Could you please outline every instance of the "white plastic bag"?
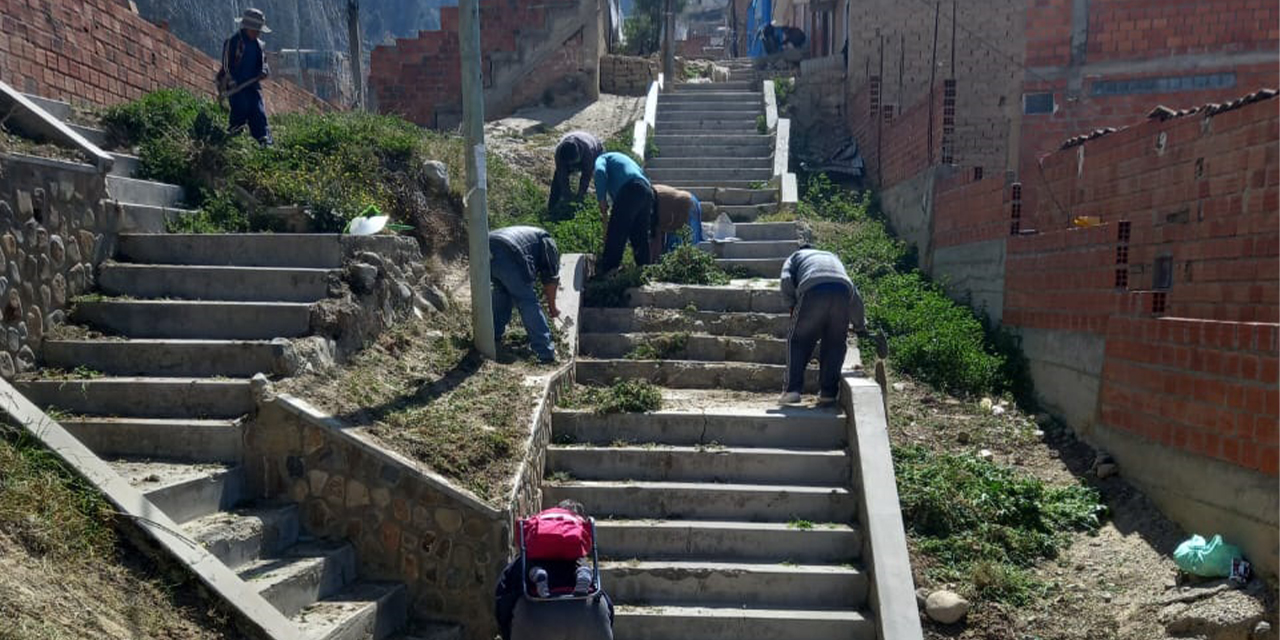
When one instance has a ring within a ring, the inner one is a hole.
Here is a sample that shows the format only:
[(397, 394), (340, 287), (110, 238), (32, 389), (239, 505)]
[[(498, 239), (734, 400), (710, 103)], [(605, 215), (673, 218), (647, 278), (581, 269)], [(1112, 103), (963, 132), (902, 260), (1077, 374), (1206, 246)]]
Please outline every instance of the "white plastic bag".
[(720, 213), (715, 221), (713, 231), (713, 238), (717, 241), (726, 241), (735, 238), (735, 225), (726, 213)]

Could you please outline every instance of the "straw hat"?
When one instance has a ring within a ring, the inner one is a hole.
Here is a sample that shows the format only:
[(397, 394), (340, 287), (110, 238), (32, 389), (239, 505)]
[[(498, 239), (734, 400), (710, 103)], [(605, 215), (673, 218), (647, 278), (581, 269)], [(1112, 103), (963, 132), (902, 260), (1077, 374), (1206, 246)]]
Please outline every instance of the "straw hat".
[(266, 26), (265, 17), (264, 13), (260, 10), (255, 8), (248, 8), (243, 12), (242, 17), (236, 18), (236, 22), (242, 29), (256, 30), (265, 33), (271, 33), (271, 29)]

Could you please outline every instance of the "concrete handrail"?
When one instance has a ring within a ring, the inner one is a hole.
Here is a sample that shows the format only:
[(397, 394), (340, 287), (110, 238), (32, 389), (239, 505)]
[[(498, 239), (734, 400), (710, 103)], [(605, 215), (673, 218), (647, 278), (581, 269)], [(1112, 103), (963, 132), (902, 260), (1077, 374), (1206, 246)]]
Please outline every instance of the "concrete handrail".
[(642, 163), (645, 159), (645, 152), (647, 144), (647, 139), (651, 131), (656, 131), (656, 119), (658, 103), (658, 97), (664, 86), (664, 75), (659, 73), (657, 79), (651, 84), (646, 96), (644, 114), (642, 119), (637, 121), (634, 128), (632, 152)]
[(842, 400), (848, 420), (849, 444), (855, 465), (851, 484), (859, 493), (859, 521), (864, 531), (862, 557), (870, 575), (869, 603), (877, 624), (877, 637), (881, 640), (921, 640), (923, 636), (915, 595), (912, 572), (896, 483), (887, 428), (887, 416), (881, 390), (878, 384), (859, 373), (846, 373), (842, 380)]
[(762, 84), (762, 93), (764, 101), (767, 130), (774, 131), (778, 125), (778, 114), (775, 84), (772, 80), (765, 80)]
[(788, 171), (789, 163), (790, 119), (780, 118), (776, 123), (774, 153), (773, 174), (771, 182), (780, 189), (780, 210), (789, 210), (798, 204), (798, 186), (795, 174)]
[(15, 389), (8, 381), (0, 379), (0, 409), (103, 495), (116, 511), (201, 582), (232, 610), (238, 623), (254, 637), (287, 640), (299, 637), (297, 627), (255, 590), (250, 587), (233, 571), (201, 545), (183, 534), (181, 527), (82, 443)]
[(109, 172), (114, 162), (114, 158), (6, 83), (0, 81), (0, 122), (9, 120), (16, 124), (19, 129), (31, 135), (42, 136), (59, 145), (74, 148), (86, 154), (102, 174)]

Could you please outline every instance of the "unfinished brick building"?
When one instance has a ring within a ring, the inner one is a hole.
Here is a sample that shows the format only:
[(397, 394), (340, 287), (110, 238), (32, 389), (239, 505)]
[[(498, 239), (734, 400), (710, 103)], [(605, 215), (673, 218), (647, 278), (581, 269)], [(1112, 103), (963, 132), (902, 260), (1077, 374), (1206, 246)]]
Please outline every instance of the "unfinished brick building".
[[(1279, 566), (1277, 459), (1280, 453), (1277, 336), (1280, 331), (1280, 124), (1276, 100), (1254, 91), (1277, 85), (1280, 7), (1260, 0), (996, 0), (982, 2), (868, 0), (848, 3), (851, 39), (847, 66), (839, 59), (805, 61), (796, 95), (802, 119), (844, 124), (857, 140), (885, 210), (899, 234), (918, 248), (922, 265), (955, 295), (1020, 334), (1042, 403), (1090, 442), (1115, 454), (1127, 476), (1188, 530), (1221, 534), (1243, 546), (1254, 562), (1273, 574)], [(832, 83), (844, 83), (845, 100), (823, 100)], [(1092, 218), (1083, 229), (1072, 225), (1081, 216)]]
[[(501, 118), (524, 106), (565, 104), (595, 98), (599, 93), (599, 58), (604, 54), (609, 12), (605, 3), (600, 0), (480, 0), (482, 71), (486, 117)], [(417, 38), (397, 40), (394, 46), (378, 46), (371, 54), (370, 84), (372, 101), (379, 112), (397, 114), (420, 125), (442, 129), (454, 128), (462, 119), (458, 7), (441, 8), (441, 30), (420, 32)]]

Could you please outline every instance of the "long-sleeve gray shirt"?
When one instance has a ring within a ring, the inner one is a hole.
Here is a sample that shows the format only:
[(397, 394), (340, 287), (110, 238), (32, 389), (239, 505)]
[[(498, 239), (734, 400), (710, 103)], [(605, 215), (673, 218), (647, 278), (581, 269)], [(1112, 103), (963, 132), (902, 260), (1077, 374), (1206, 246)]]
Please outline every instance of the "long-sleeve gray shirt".
[(848, 288), (850, 294), (852, 324), (858, 332), (865, 331), (865, 311), (864, 304), (856, 287), (848, 276), (844, 266), (837, 256), (829, 252), (813, 249), (801, 249), (789, 256), (782, 267), (780, 277), (781, 292), (789, 307), (794, 308), (806, 292), (823, 285), (842, 285)]
[[(605, 152), (602, 141), (592, 134), (581, 131), (574, 131), (563, 136), (557, 145), (555, 154), (556, 164), (548, 206), (549, 210), (553, 209), (564, 200), (575, 197), (580, 199), (584, 197), (592, 179), (596, 159)], [(576, 149), (577, 163), (567, 164), (562, 161), (562, 149), (569, 145)], [(576, 195), (569, 188), (569, 174), (574, 171), (580, 171), (579, 183)]]
[(557, 245), (549, 233), (542, 229), (530, 226), (512, 226), (490, 232), (489, 239), (491, 255), (501, 251), (508, 251), (518, 259), (526, 268), (526, 282), (533, 282), (536, 278), (545, 284), (559, 282), (560, 255)]

